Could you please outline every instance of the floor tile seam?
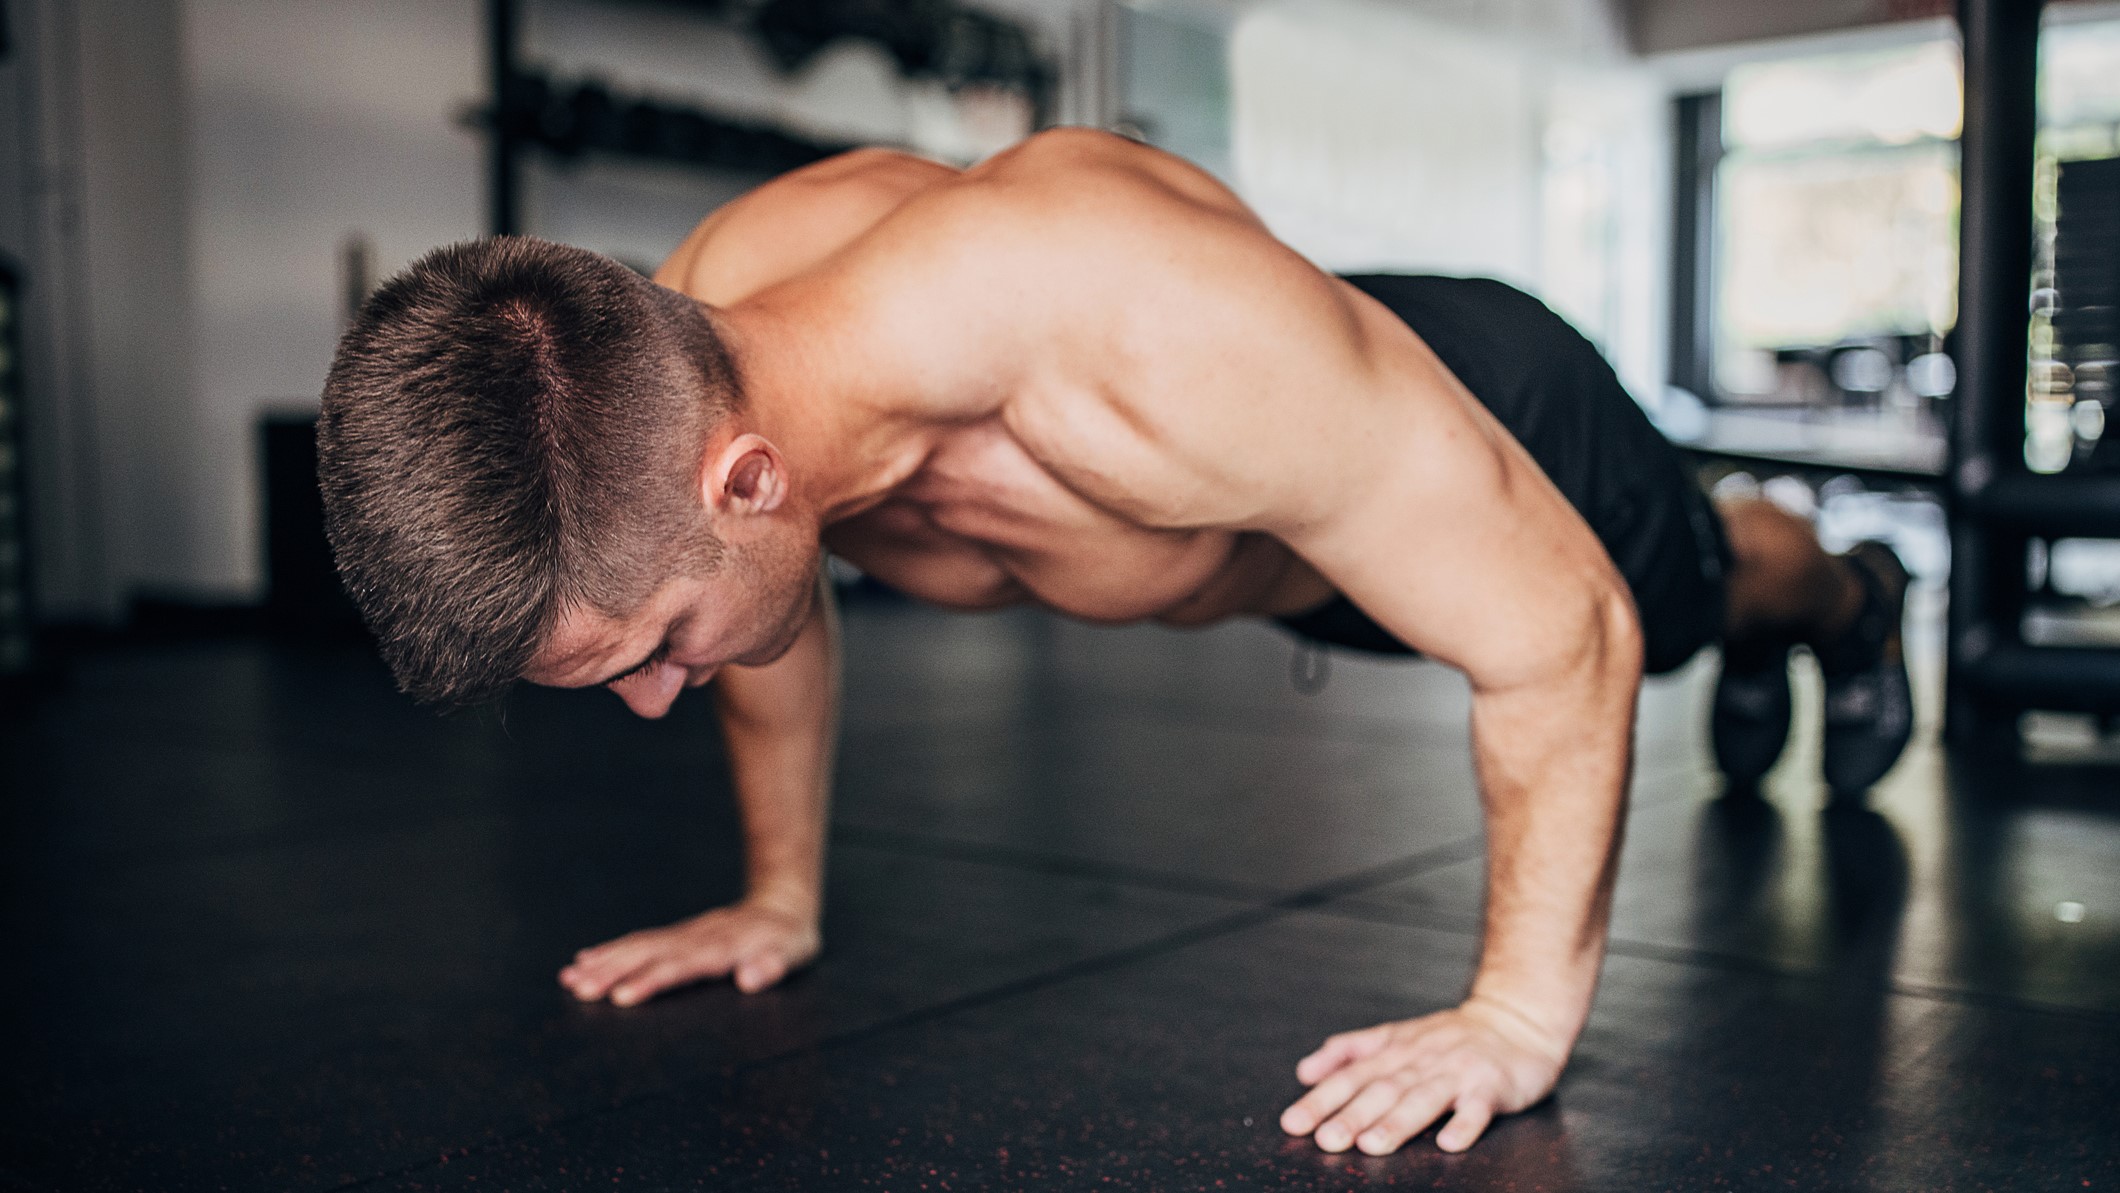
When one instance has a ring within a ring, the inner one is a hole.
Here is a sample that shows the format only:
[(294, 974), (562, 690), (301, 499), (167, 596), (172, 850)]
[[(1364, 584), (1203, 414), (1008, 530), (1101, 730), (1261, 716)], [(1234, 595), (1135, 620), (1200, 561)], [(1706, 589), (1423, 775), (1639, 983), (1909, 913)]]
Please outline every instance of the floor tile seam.
[(1894, 977), (1889, 984), (1891, 992), (1905, 997), (1985, 1009), (2046, 1016), (2120, 1027), (2120, 1011), (2066, 1005), (2013, 995), (1966, 989)]
[[(1831, 983), (1835, 977), (1831, 971), (1790, 967), (1742, 955), (1612, 937), (1607, 941), (1607, 954), (1701, 970), (1750, 973), (1758, 976), (1817, 984)], [(1869, 984), (1878, 992), (1927, 1001), (2051, 1016), (2102, 1024), (2120, 1024), (2120, 1011), (2074, 1006), (1894, 977)], [(1478, 938), (1482, 929), (1476, 917), (1416, 907), (1336, 900), (1307, 909), (1313, 912), (1358, 921)]]
[(1291, 910), (1310, 910), (1396, 882), (1403, 881), (1480, 856), (1485, 852), (1484, 832), (1476, 832), (1433, 845), (1427, 848), (1311, 885), (1284, 897), (1276, 905)]
[[(2120, 1023), (2120, 1012), (2052, 1003), (2008, 994), (1981, 991), (1887, 975), (1883, 980), (1863, 983), (1878, 992), (1927, 1001), (2054, 1016), (2100, 1023)], [(1773, 978), (1812, 983), (1831, 984), (1835, 978), (1834, 971), (1793, 967), (1738, 954), (1615, 938), (1608, 946), (1608, 953), (1699, 969), (1748, 972)]]
[(1355, 921), (1441, 932), (1453, 935), (1478, 937), (1482, 929), (1476, 914), (1422, 908), (1416, 905), (1382, 904), (1349, 896), (1316, 905), (1307, 909), (1315, 913)]
[(1170, 953), (1310, 909), (1319, 903), (1380, 882), (1394, 881), (1436, 865), (1452, 864), (1468, 845), (1477, 846), (1478, 838), (1466, 838), (1281, 895), (1147, 941), (1091, 955), (1045, 970), (925, 1007), (914, 1008), (888, 1020), (830, 1037), (813, 1046), (737, 1065), (738, 1072), (776, 1062), (794, 1053), (840, 1047), (905, 1027), (926, 1022), (1086, 976)]
[[(1142, 888), (1246, 902), (1276, 903), (1292, 899), (1311, 903), (1348, 897), (1379, 885), (1414, 877), (1431, 869), (1462, 862), (1484, 850), (1484, 835), (1472, 834), (1321, 883), (1295, 889), (1240, 882), (1106, 862), (1021, 847), (933, 836), (915, 831), (834, 822), (831, 828), (832, 841), (884, 852), (949, 859), (1070, 877), (1088, 878)], [(1677, 803), (1691, 797), (1680, 794), (1632, 802), (1631, 810), (1637, 812)]]
[(1473, 833), (1342, 875), (1290, 889), (1146, 869), (1017, 847), (958, 841), (901, 830), (834, 824), (832, 838), (865, 848), (949, 858), (1073, 877), (1090, 878), (1153, 889), (1298, 910), (1420, 875), (1433, 869), (1459, 863), (1484, 851), (1484, 834)]
[[(716, 1080), (757, 1071), (801, 1055), (838, 1050), (1071, 981), (1159, 957), (1310, 909), (1316, 900), (1333, 898), (1352, 882), (1365, 886), (1400, 879), (1426, 865), (1450, 864), (1468, 843), (1478, 845), (1476, 837), (1466, 838), (1300, 890), (1144, 942), (1096, 954), (937, 1003), (915, 1008), (881, 1021), (829, 1035), (813, 1043), (730, 1065), (716, 1073)], [(620, 1101), (547, 1118), (538, 1125), (456, 1150), (455, 1155), (491, 1151), (550, 1129), (610, 1116), (679, 1096), (700, 1082), (682, 1081)], [(341, 1193), (437, 1167), (442, 1161), (438, 1159), (407, 1165), (333, 1188)]]
[(1294, 893), (1286, 888), (1137, 867), (1020, 847), (931, 836), (910, 830), (883, 829), (872, 826), (835, 823), (830, 828), (830, 842), (883, 852), (959, 861), (1065, 877), (1083, 878), (1172, 893), (1215, 898), (1243, 904), (1266, 904)]

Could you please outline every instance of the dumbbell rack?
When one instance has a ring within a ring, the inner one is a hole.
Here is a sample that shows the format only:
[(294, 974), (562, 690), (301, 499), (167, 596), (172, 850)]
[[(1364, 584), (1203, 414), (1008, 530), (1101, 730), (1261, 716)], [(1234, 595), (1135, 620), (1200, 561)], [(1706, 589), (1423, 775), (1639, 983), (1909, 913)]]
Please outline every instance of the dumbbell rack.
[(2029, 644), (2021, 631), (2029, 590), (2025, 553), (2031, 540), (2071, 537), (2120, 538), (2120, 475), (2074, 470), (2037, 476), (2025, 464), (2028, 302), (2032, 265), (2034, 148), (2037, 131), (2036, 78), (2041, 6), (2038, 0), (1959, 0), (1965, 69), (1959, 318), (1959, 388), (1951, 431), (1948, 485), (1953, 554), (1949, 624), (1946, 732), (1955, 741), (2015, 729), (2018, 713), (2027, 709), (2120, 713), (2120, 648)]
[[(525, 150), (537, 149), (565, 161), (592, 154), (772, 175), (854, 147), (648, 97), (615, 92), (594, 79), (559, 79), (523, 62), (521, 0), (485, 0), (489, 101), (472, 121), (485, 129), (488, 146), (488, 231), (497, 235), (523, 231), (521, 176)], [(956, 84), (982, 83), (1022, 88), (1033, 106), (1035, 127), (1048, 124), (1056, 75), (1052, 64), (1040, 58), (1021, 22), (957, 0), (934, 0), (918, 5), (880, 4), (870, 0), (782, 0), (778, 3), (694, 4), (701, 14), (725, 19), (740, 13), (763, 47), (788, 70), (839, 37), (862, 37), (890, 53), (901, 69)]]

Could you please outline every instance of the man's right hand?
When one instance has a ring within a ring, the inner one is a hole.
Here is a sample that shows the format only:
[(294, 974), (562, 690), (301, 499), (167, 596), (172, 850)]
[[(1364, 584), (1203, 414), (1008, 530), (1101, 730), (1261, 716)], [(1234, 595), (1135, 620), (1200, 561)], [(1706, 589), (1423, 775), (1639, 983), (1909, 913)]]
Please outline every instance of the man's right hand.
[(671, 925), (638, 931), (577, 953), (574, 962), (559, 973), (559, 981), (577, 998), (588, 1002), (606, 998), (616, 1006), (634, 1006), (665, 991), (697, 981), (733, 975), (736, 986), (748, 994), (761, 991), (816, 957), (821, 947), (817, 913), (766, 900), (749, 899)]

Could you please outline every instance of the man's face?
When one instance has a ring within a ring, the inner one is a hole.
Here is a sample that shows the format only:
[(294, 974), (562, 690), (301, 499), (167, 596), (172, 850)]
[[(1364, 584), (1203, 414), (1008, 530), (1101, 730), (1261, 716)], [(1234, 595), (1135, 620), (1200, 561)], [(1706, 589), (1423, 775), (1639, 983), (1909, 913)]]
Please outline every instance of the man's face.
[(705, 685), (724, 664), (762, 665), (778, 658), (791, 647), (807, 621), (817, 595), (815, 545), (770, 548), (761, 543), (743, 551), (732, 550), (712, 576), (681, 576), (664, 583), (633, 616), (618, 620), (583, 606), (568, 610), (523, 675), (530, 682), (557, 687), (607, 686), (637, 714), (652, 719), (663, 717), (684, 688)]

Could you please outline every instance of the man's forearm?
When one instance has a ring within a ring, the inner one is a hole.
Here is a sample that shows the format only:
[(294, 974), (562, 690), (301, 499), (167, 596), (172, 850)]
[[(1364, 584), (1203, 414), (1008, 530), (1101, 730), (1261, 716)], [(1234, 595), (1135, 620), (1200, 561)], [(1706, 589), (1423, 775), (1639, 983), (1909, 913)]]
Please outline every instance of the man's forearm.
[(724, 667), (714, 683), (746, 839), (748, 889), (744, 900), (667, 925), (640, 930), (579, 952), (559, 979), (577, 998), (631, 1006), (689, 982), (727, 976), (746, 993), (765, 989), (818, 954), (825, 831), (837, 695), (836, 630), (826, 594), (789, 652), (773, 663), (759, 668)]
[(1518, 672), (1515, 682), (1475, 683), (1474, 742), (1487, 812), (1489, 876), (1483, 952), (1469, 998), (1457, 1007), (1330, 1037), (1297, 1065), (1297, 1077), (1311, 1088), (1282, 1114), (1281, 1126), (1292, 1134), (1313, 1134), (1321, 1148), (1385, 1154), (1448, 1114), (1435, 1142), (1449, 1152), (1470, 1147), (1496, 1115), (1524, 1110), (1552, 1092), (1586, 1020), (1603, 952), (1625, 788), (1640, 652), (1633, 610), (1623, 596), (1599, 604), (1578, 649), (1553, 666)]
[(788, 653), (764, 668), (726, 667), (716, 680), (716, 696), (745, 834), (748, 899), (770, 902), (811, 918), (818, 914), (822, 890), (825, 837), (838, 701), (838, 628), (829, 589), (821, 591), (813, 615)]
[(1576, 665), (1544, 682), (1474, 695), (1474, 743), (1487, 813), (1488, 875), (1483, 951), (1471, 998), (1522, 1018), (1566, 1056), (1588, 1013), (1603, 956), (1627, 785), (1634, 711), (1640, 676), (1639, 632), (1630, 609), (1615, 608)]

